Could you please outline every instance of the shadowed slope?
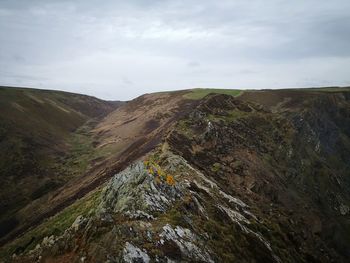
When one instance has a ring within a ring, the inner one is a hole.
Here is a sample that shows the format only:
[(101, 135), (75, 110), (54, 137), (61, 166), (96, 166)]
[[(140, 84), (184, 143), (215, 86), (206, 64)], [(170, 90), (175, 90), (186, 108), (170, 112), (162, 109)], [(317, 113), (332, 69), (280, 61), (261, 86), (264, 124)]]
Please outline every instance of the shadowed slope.
[(18, 88), (0, 87), (0, 190), (0, 230), (0, 237), (3, 236), (18, 224), (20, 224), (20, 219), (13, 216), (16, 212), (27, 204), (64, 184), (71, 175), (63, 172), (63, 158), (74, 146), (72, 140), (72, 133), (86, 122), (96, 118), (102, 117), (117, 107), (119, 103), (103, 101), (93, 97), (65, 92)]
[[(3, 242), (8, 241), (22, 233), (29, 228), (40, 223), (44, 219), (55, 214), (96, 188), (116, 173), (138, 158), (142, 156), (151, 150), (162, 141), (163, 136), (173, 124), (175, 120), (187, 112), (197, 102), (184, 100), (182, 96), (184, 92), (173, 92), (169, 93), (149, 94), (140, 97), (123, 105), (107, 116), (91, 126), (87, 127), (89, 144), (88, 155), (94, 157), (86, 160), (87, 162), (83, 169), (62, 186), (31, 203), (17, 212), (18, 218), (25, 218), (25, 224), (18, 227)], [(73, 165), (77, 162), (79, 163), (85, 155), (80, 155), (73, 159)], [(84, 136), (84, 131), (78, 131), (78, 136), (82, 134)], [(86, 140), (83, 136), (83, 143)], [(77, 145), (81, 145), (80, 141)], [(71, 173), (71, 169), (67, 172)]]

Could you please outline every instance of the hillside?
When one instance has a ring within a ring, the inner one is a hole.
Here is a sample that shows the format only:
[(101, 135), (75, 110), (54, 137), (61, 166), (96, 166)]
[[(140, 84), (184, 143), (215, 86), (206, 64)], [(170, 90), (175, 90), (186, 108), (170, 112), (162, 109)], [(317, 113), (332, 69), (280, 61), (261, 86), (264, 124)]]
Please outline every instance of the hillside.
[(82, 170), (72, 164), (66, 173), (75, 175), (38, 202), (32, 202), (17, 213), (26, 219), (26, 224), (12, 232), (0, 251), (0, 255), (5, 262), (295, 262), (346, 262), (349, 256), (350, 238), (350, 88), (324, 88), (320, 89), (303, 89), (249, 91), (200, 89), (146, 94), (122, 105), (104, 117), (84, 125), (73, 133), (78, 148), (67, 147), (68, 156), (64, 164), (84, 163)]
[(106, 102), (93, 97), (65, 92), (7, 87), (0, 87), (0, 194), (0, 208), (1, 212), (0, 219), (0, 237), (2, 237), (13, 228), (20, 224), (23, 219), (16, 216), (17, 212), (28, 204), (67, 182), (74, 174), (65, 172), (72, 151), (77, 151), (79, 146), (76, 141), (82, 132), (79, 128), (88, 122), (92, 125), (94, 121), (100, 119), (118, 106), (118, 102)]

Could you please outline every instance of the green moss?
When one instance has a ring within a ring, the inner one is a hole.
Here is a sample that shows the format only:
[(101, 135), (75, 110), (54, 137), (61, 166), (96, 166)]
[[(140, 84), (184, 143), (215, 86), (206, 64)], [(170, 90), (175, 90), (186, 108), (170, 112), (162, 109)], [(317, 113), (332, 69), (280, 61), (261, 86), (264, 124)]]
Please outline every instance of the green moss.
[(182, 134), (189, 138), (191, 138), (195, 135), (194, 134), (190, 126), (191, 124), (190, 120), (186, 119), (181, 119), (183, 120), (179, 120), (177, 124), (177, 130)]
[(220, 163), (214, 163), (212, 166), (211, 170), (214, 172), (218, 172), (219, 171), (221, 167)]
[(236, 96), (240, 95), (242, 91), (241, 90), (223, 89), (193, 89), (184, 95), (182, 96), (186, 99), (197, 100), (204, 98), (207, 95), (211, 93), (224, 94), (235, 96)]

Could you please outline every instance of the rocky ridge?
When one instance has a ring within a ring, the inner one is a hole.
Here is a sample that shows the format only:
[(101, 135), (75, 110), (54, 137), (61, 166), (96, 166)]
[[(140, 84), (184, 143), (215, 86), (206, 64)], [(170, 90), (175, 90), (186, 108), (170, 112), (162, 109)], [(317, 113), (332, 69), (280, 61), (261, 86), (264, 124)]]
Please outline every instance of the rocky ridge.
[(346, 238), (349, 228), (349, 166), (350, 146), (349, 141), (350, 127), (348, 119), (350, 115), (349, 97), (346, 92), (338, 94), (316, 94), (303, 99), (292, 97), (274, 105), (260, 104), (256, 101), (223, 95), (209, 95), (172, 126), (156, 149), (131, 164), (108, 181), (88, 213), (79, 215), (64, 232), (46, 237), (22, 253), (15, 254), (8, 261), (23, 262), (246, 262), (346, 262), (350, 241)]
[[(210, 226), (202, 225), (198, 222), (214, 220), (217, 215), (227, 224), (236, 229), (250, 243), (259, 244), (262, 254), (272, 262), (280, 262), (279, 258), (273, 251), (270, 244), (253, 225), (259, 222), (255, 215), (250, 211), (249, 206), (239, 199), (226, 193), (214, 182), (190, 165), (181, 157), (167, 150), (157, 155), (159, 162), (158, 167), (173, 176), (175, 181), (174, 186), (156, 179), (158, 175), (149, 173), (144, 161), (138, 161), (113, 177), (102, 191), (98, 205), (87, 217), (78, 216), (72, 225), (60, 236), (52, 236), (44, 238), (40, 244), (26, 255), (18, 258), (22, 261), (47, 260), (54, 255), (58, 262), (64, 259), (61, 254), (70, 253), (71, 262), (87, 261), (92, 262), (220, 262), (221, 258), (211, 243), (214, 233)], [(12, 259), (16, 261), (16, 255)]]

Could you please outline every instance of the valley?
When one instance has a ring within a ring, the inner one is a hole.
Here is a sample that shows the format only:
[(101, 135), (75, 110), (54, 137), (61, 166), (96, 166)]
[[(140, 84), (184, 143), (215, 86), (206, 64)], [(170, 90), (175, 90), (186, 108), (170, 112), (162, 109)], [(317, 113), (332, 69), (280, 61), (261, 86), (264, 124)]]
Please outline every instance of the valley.
[(345, 262), (349, 255), (350, 237), (350, 88), (330, 88), (311, 89), (249, 90), (198, 89), (146, 94), (127, 102), (109, 102), (82, 95), (51, 91), (4, 88), (0, 88), (1, 124), (1, 240), (0, 258), (5, 262), (320, 262)]

